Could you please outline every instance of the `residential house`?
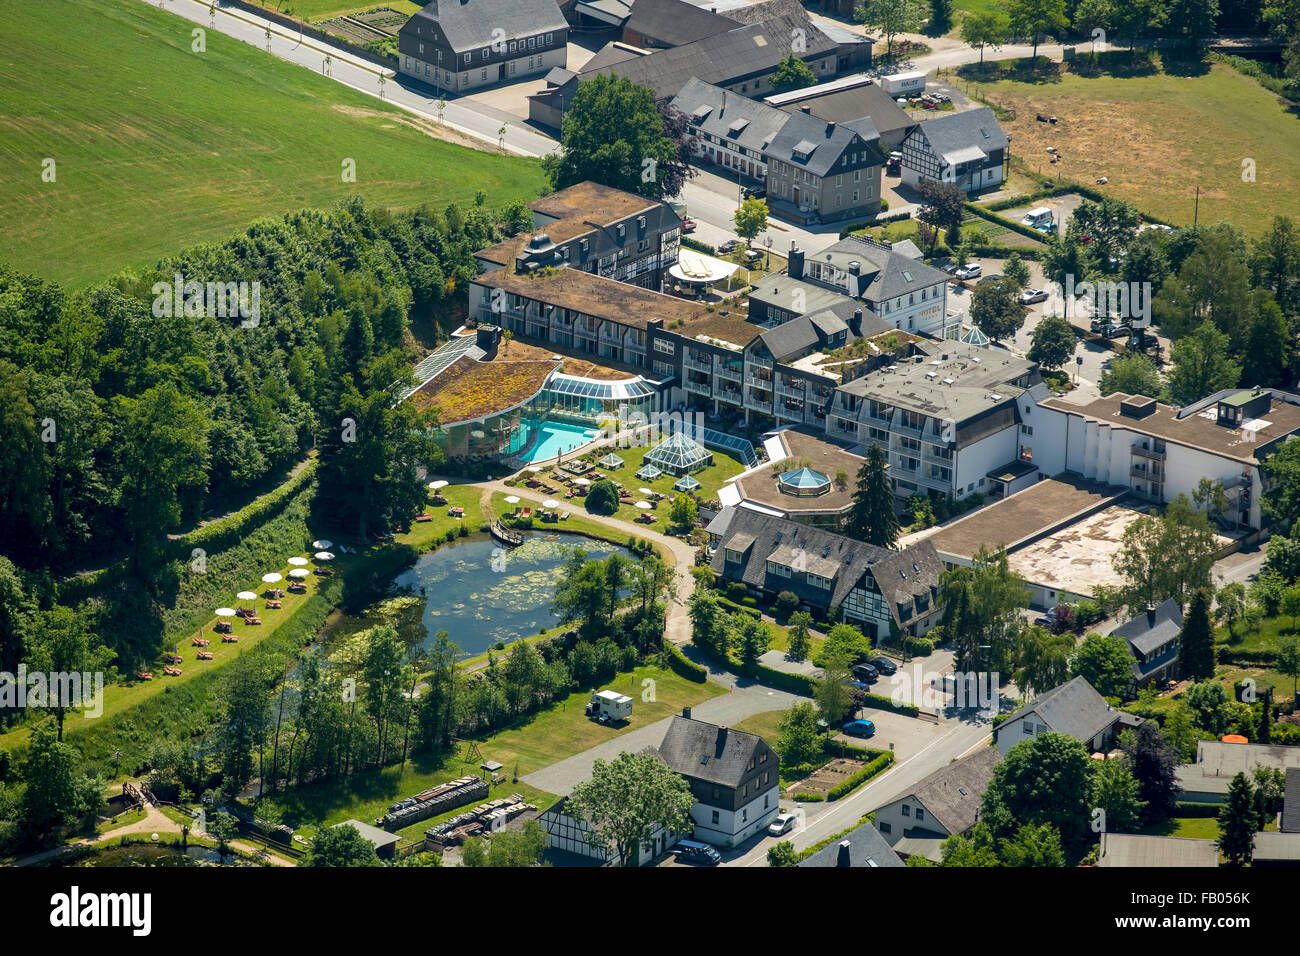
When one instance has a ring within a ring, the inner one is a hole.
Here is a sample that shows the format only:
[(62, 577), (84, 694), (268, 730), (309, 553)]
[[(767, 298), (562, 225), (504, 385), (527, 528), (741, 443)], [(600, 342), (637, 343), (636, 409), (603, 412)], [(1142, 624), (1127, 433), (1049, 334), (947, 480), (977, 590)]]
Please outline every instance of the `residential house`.
[(722, 174), (750, 180), (765, 180), (767, 173), (765, 150), (789, 118), (785, 112), (692, 77), (671, 103), (687, 117), (691, 134), (695, 137), (695, 158), (703, 164), (722, 166)]
[(998, 752), (1005, 754), (1022, 741), (1032, 739), (1049, 732), (1065, 734), (1083, 743), (1090, 752), (1107, 752), (1114, 746), (1121, 730), (1141, 725), (1142, 719), (1115, 709), (1082, 677), (1077, 677), (1042, 694), (1014, 713), (994, 729), (994, 741)]
[(647, 750), (685, 778), (696, 801), (691, 811), (695, 839), (722, 847), (735, 847), (765, 830), (780, 809), (779, 756), (760, 736), (693, 719), (689, 706), (678, 716), (673, 717), (661, 743)]
[(554, 0), (436, 0), (427, 4), (404, 24), (398, 34), (399, 74), (451, 92), (462, 92), (506, 81), (547, 74), (552, 69), (566, 67), (568, 24)]
[(736, 21), (685, 0), (633, 0), (629, 15), (622, 25), (622, 39), (624, 43), (647, 49), (676, 47), (736, 28)]
[(844, 868), (853, 867), (881, 868), (906, 866), (895, 851), (870, 822), (864, 822), (839, 839), (798, 862), (797, 867), (827, 868), (832, 867)]
[(979, 820), (984, 793), (992, 780), (994, 769), (1002, 755), (993, 747), (981, 747), (972, 753), (943, 767), (924, 778), (902, 796), (874, 811), (875, 826), (885, 841), (902, 857), (918, 855), (937, 862), (942, 860), (940, 845), (947, 837), (967, 834)]
[(1127, 696), (1133, 699), (1139, 689), (1162, 682), (1176, 674), (1183, 613), (1176, 599), (1170, 598), (1158, 606), (1152, 607), (1113, 630), (1110, 635), (1122, 639), (1132, 658), (1132, 677)]
[(712, 569), (726, 580), (739, 581), (770, 600), (783, 591), (791, 591), (804, 604), (828, 616), (838, 611), (844, 620), (860, 628), (870, 638), (888, 637), (894, 627), (902, 634), (922, 636), (939, 621), (938, 591), (943, 567), (932, 547), (925, 542), (900, 550), (881, 548), (832, 532), (743, 507), (726, 507), (708, 524)]
[(332, 828), (349, 827), (355, 828), (362, 838), (373, 846), (377, 855), (380, 859), (391, 860), (395, 858), (396, 848), (401, 839), (399, 835), (355, 819), (349, 819), (337, 824)]
[(767, 201), (772, 213), (800, 225), (874, 216), (880, 210), (882, 173), (886, 157), (879, 145), (879, 134), (869, 118), (863, 118), (843, 123), (825, 121), (806, 113), (797, 112), (789, 116), (763, 152), (767, 167)]
[(951, 183), (970, 194), (996, 187), (1003, 181), (1003, 167), (1009, 142), (989, 107), (944, 114), (922, 122), (906, 136), (902, 143), (902, 183), (914, 187), (923, 179)]
[(615, 851), (592, 838), (593, 829), (587, 821), (576, 818), (568, 810), (567, 795), (541, 813), (536, 820), (547, 835), (547, 846), (552, 850), (588, 861), (593, 865), (637, 865), (641, 862), (652, 860), (671, 847), (681, 836), (667, 831), (658, 823), (650, 828), (648, 846), (638, 848), (635, 860), (623, 861)]

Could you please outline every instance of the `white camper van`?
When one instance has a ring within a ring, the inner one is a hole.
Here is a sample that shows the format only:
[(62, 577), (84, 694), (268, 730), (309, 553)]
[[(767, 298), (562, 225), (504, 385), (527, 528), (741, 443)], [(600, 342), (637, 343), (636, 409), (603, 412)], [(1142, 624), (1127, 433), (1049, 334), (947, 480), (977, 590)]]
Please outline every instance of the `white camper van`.
[(633, 702), (631, 698), (617, 693), (611, 690), (592, 691), (591, 699), (586, 708), (587, 715), (593, 719), (603, 723), (609, 723), (629, 719), (631, 715)]
[(1053, 212), (1049, 207), (1041, 206), (1029, 210), (1022, 220), (1022, 224), (1041, 231), (1052, 231), (1054, 224)]

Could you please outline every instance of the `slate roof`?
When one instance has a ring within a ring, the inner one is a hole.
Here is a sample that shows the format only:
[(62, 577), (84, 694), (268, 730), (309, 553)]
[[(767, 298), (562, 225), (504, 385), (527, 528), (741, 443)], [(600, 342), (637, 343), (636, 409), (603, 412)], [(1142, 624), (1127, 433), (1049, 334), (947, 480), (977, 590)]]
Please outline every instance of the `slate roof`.
[(855, 261), (861, 263), (859, 295), (874, 301), (892, 299), (948, 280), (947, 274), (922, 262), (918, 262), (902, 253), (856, 236), (847, 237), (808, 256), (807, 263), (828, 262), (841, 271), (846, 271), (850, 263)]
[[(794, 165), (820, 177), (830, 174), (839, 163), (841, 156), (847, 152), (867, 151), (872, 161), (871, 165), (883, 165), (884, 161), (875, 145), (879, 137), (869, 119), (863, 119), (851, 124), (835, 124), (801, 112), (788, 115), (788, 120), (773, 139), (765, 152), (765, 157)], [(812, 154), (804, 158), (796, 152), (805, 153), (810, 150)]]
[(1179, 782), (1184, 790), (1202, 793), (1226, 793), (1232, 778), (1240, 772), (1250, 775), (1256, 766), (1272, 767), (1288, 771), (1293, 768), (1300, 768), (1300, 746), (1295, 745), (1227, 743), (1220, 741), (1199, 741), (1197, 747), (1196, 763), (1182, 764), (1176, 768)]
[(1282, 813), (1280, 828), (1281, 832), (1294, 833), (1300, 832), (1300, 768), (1288, 767), (1285, 776), (1284, 806)]
[(929, 813), (931, 818), (950, 834), (963, 834), (977, 822), (984, 793), (992, 779), (995, 766), (1002, 757), (995, 747), (988, 746), (979, 748), (969, 755), (951, 763), (930, 774), (915, 785), (908, 795), (922, 804)]
[(1146, 656), (1178, 636), (1182, 627), (1183, 614), (1175, 598), (1171, 598), (1155, 608), (1150, 619), (1145, 611), (1115, 629), (1111, 635), (1125, 639), (1136, 650)]
[[(911, 118), (886, 91), (874, 82), (863, 82), (847, 88), (836, 88), (836, 81), (783, 95), (780, 108), (788, 112), (806, 112), (821, 119), (837, 122), (845, 122), (868, 116), (881, 137), (896, 139), (917, 125), (917, 121)], [(824, 86), (827, 91), (818, 93)]]
[(589, 79), (594, 72), (623, 76), (654, 91), (656, 96), (675, 96), (692, 76), (713, 83), (727, 84), (746, 77), (766, 75), (774, 71), (781, 60), (790, 54), (796, 27), (805, 31), (805, 49), (799, 55), (807, 60), (838, 50), (838, 45), (815, 28), (808, 29), (808, 21), (786, 16), (768, 21), (742, 26), (675, 47), (656, 51), (648, 55), (581, 71), (582, 79)]
[[(880, 588), (895, 619), (902, 625), (913, 616), (900, 614), (900, 605), (906, 607), (913, 599), (923, 602), (912, 607), (912, 614), (927, 614), (938, 588), (943, 563), (927, 540), (898, 551), (878, 547), (826, 530), (745, 508), (724, 508), (707, 530), (722, 537), (710, 563), (713, 570), (721, 574), (727, 570), (726, 549), (745, 550), (741, 572), (730, 575), (752, 586), (772, 591), (789, 590), (810, 603), (837, 608), (866, 573), (872, 574)], [(797, 577), (768, 576), (766, 564), (770, 557), (790, 567), (799, 549), (808, 572), (833, 579), (830, 592), (807, 584)], [(733, 548), (732, 541), (743, 544)]]
[(1019, 709), (995, 730), (995, 734), (1030, 712), (1037, 714), (1052, 731), (1069, 735), (1086, 744), (1118, 720), (1122, 713), (1111, 708), (1102, 697), (1084, 677), (1077, 677), (1040, 695), (1029, 704)]
[[(699, 129), (702, 134), (714, 136), (760, 152), (790, 118), (785, 112), (693, 77), (682, 88), (671, 103), (691, 120), (691, 125)], [(696, 116), (703, 106), (708, 108), (708, 114), (701, 119)], [(745, 123), (743, 129), (737, 131), (734, 124)]]
[(749, 771), (750, 765), (760, 750), (768, 746), (760, 736), (723, 727), (707, 722), (675, 715), (658, 747), (647, 748), (646, 752), (655, 754), (671, 769), (685, 776), (729, 787), (738, 786)]
[(906, 866), (871, 822), (864, 822), (838, 840), (831, 843), (798, 863), (798, 867), (899, 867)]
[(437, 0), (427, 4), (409, 19), (399, 32), (412, 35), (417, 25), (433, 31), (432, 36), (442, 33), (453, 50), (463, 52), (489, 46), (494, 42), (493, 31), (497, 29), (505, 30), (507, 38), (526, 37), (540, 33), (566, 31), (568, 24), (554, 0)]
[(634, 0), (629, 17), (624, 24), (624, 30), (639, 33), (645, 38), (658, 41), (668, 46), (677, 46), (735, 28), (736, 21), (697, 6), (684, 0)]
[(963, 154), (972, 147), (976, 147), (986, 155), (1000, 149), (1005, 149), (1009, 142), (989, 107), (981, 107), (976, 109), (949, 113), (924, 121), (910, 136), (923, 135), (930, 144), (934, 153), (939, 156), (961, 156), (960, 162), (969, 159)]

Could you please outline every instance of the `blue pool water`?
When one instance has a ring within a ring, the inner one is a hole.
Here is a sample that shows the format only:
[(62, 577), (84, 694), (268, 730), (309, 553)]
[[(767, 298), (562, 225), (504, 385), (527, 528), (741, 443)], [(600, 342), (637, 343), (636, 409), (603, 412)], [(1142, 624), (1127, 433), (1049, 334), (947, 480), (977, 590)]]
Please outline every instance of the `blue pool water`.
[(599, 430), (556, 420), (545, 419), (539, 423), (536, 444), (521, 457), (527, 462), (544, 461), (588, 443), (602, 435)]

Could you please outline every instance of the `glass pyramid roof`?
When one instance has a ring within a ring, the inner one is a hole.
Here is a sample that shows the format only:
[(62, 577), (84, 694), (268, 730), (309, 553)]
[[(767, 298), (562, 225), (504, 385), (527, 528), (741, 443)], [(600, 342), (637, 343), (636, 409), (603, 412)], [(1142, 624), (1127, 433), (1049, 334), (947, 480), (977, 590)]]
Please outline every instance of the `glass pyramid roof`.
[(678, 473), (711, 463), (712, 455), (700, 443), (688, 437), (683, 432), (676, 432), (645, 456), (645, 461), (651, 462), (660, 467)]

